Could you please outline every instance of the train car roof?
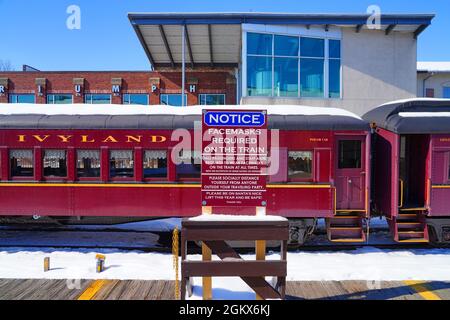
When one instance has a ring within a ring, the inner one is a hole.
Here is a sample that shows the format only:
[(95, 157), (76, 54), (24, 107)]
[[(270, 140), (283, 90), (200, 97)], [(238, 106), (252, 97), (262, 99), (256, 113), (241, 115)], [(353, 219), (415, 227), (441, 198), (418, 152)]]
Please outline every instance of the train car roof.
[(237, 109), (256, 110), (267, 110), (269, 116), (268, 121), (269, 128), (289, 130), (368, 130), (370, 125), (358, 116), (344, 109), (315, 107), (294, 105), (246, 105), (214, 106), (199, 106), (177, 107), (162, 105), (128, 105), (106, 104), (99, 105), (85, 104), (66, 104), (62, 105), (40, 104), (0, 104), (0, 129), (12, 129), (16, 128), (25, 129), (174, 129), (179, 128), (194, 129), (194, 121), (201, 121), (202, 109), (229, 110)]
[(450, 99), (413, 98), (415, 99), (398, 100), (384, 104), (370, 111), (363, 115), (363, 119), (380, 127), (398, 134), (421, 134), (450, 133)]

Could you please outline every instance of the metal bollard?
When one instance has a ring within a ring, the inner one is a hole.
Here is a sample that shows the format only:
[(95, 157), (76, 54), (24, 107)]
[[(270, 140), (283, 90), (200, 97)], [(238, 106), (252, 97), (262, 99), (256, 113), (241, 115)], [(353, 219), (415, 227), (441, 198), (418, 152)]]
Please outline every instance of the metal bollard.
[(44, 272), (46, 272), (50, 270), (50, 257), (45, 257), (44, 260)]
[(104, 255), (98, 254), (96, 256), (97, 263), (96, 264), (96, 273), (100, 273), (104, 271), (104, 265), (106, 257)]

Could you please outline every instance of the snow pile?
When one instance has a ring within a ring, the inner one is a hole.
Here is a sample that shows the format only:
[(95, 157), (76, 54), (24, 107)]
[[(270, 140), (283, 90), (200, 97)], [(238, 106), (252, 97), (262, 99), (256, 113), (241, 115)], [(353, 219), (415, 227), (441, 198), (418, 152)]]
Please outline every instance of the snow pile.
[[(288, 252), (288, 281), (308, 280), (310, 281), (333, 280), (421, 280), (450, 281), (450, 249), (383, 250), (372, 247), (368, 247), (361, 249), (336, 252)], [(94, 252), (90, 250), (27, 250), (10, 248), (0, 251), (0, 278), (61, 279), (72, 278), (89, 279), (118, 279), (167, 280), (174, 279), (171, 254), (156, 253), (128, 252), (116, 250), (101, 250)], [(100, 274), (95, 273), (95, 256), (98, 252), (106, 255), (106, 271)], [(50, 256), (52, 271), (43, 272), (43, 259)], [(267, 259), (279, 259), (279, 254), (268, 254)], [(201, 255), (189, 255), (189, 259), (196, 260), (201, 259)], [(254, 255), (246, 254), (243, 259), (254, 259)]]
[(20, 103), (14, 104), (0, 103), (0, 114), (8, 115), (21, 114), (69, 115), (201, 115), (203, 109), (226, 110), (231, 110), (236, 109), (241, 110), (267, 110), (269, 115), (319, 115), (342, 116), (351, 117), (361, 119), (360, 117), (346, 110), (339, 108), (321, 107), (317, 107), (297, 105), (234, 105), (212, 106), (203, 106), (199, 105), (183, 107), (170, 106), (166, 105), (130, 105), (108, 104), (99, 104), (95, 105), (89, 104), (66, 104), (62, 105), (46, 104), (34, 104)]
[(279, 216), (267, 215), (235, 215), (215, 214), (209, 215), (202, 215), (190, 218), (188, 219), (191, 221), (228, 221), (233, 222), (246, 221), (250, 222), (261, 221), (287, 221), (287, 219), (283, 217)]
[(450, 61), (434, 61), (430, 62), (418, 61), (417, 64), (417, 71), (436, 72), (450, 72)]

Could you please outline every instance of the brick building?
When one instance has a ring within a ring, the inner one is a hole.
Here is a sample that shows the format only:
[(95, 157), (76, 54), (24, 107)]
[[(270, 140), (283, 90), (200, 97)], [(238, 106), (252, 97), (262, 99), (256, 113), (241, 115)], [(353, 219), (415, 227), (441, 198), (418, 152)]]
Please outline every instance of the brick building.
[(417, 38), (430, 25), (434, 15), (426, 14), (382, 14), (377, 25), (369, 25), (369, 15), (347, 14), (283, 14), (261, 13), (138, 13), (127, 15), (152, 66), (152, 72), (0, 72), (0, 102), (73, 103), (126, 103), (186, 105), (203, 104), (286, 104), (344, 108), (360, 115), (377, 106), (388, 101), (415, 97), (417, 92)]
[[(0, 97), (0, 103), (28, 102), (35, 103), (100, 103), (127, 104), (131, 103), (144, 104), (179, 104), (181, 100), (181, 72), (177, 69), (169, 71), (140, 71), (132, 72), (124, 71), (88, 72), (5, 72), (0, 73), (0, 84), (4, 89)], [(186, 87), (187, 105), (203, 104), (216, 102), (222, 104), (236, 104), (236, 81), (232, 69), (221, 68), (212, 70), (198, 70), (186, 72)]]

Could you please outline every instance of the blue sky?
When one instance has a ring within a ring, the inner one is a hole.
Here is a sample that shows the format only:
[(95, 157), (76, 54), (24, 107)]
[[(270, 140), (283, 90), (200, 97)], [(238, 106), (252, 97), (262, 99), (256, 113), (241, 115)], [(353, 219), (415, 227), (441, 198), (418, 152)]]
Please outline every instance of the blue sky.
[[(374, 4), (380, 6), (383, 13), (435, 13), (436, 17), (432, 25), (420, 36), (418, 46), (418, 59), (425, 61), (450, 61), (450, 1), (444, 0), (317, 0), (313, 1), (295, 0), (139, 0), (0, 0), (0, 29), (2, 33), (0, 44), (0, 59), (9, 60), (17, 71), (24, 64), (28, 64), (42, 70), (148, 70), (150, 66), (143, 50), (127, 18), (127, 12), (212, 12), (286, 12), (309, 13), (365, 13), (368, 6)], [(66, 12), (67, 7), (73, 4), (81, 7), (81, 30), (69, 30), (66, 26), (66, 21), (69, 16)]]

